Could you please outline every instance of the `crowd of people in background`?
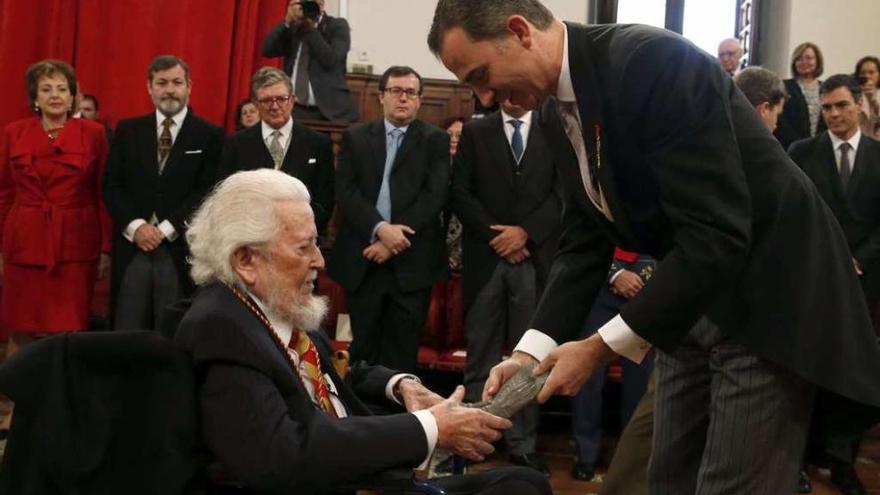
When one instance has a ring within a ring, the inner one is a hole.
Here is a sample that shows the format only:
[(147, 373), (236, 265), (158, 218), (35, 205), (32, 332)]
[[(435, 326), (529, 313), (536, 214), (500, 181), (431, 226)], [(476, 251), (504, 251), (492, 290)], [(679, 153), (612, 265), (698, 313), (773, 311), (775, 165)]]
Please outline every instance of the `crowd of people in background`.
[[(522, 338), (539, 298), (562, 227), (562, 192), (541, 127), (541, 114), (505, 104), (488, 116), (452, 116), (441, 129), (418, 118), (424, 87), (420, 74), (405, 65), (391, 67), (380, 77), (378, 89), (384, 117), (351, 125), (343, 134), (339, 157), (334, 157), (329, 137), (302, 124), (311, 120), (358, 122), (357, 110), (345, 83), (345, 58), (351, 42), (348, 23), (324, 13), (321, 1), (321, 12), (312, 17), (293, 7), (263, 41), (263, 54), (284, 58), (283, 69), (263, 67), (253, 75), (251, 94), (236, 106), (234, 134), (198, 117), (188, 105), (191, 88), (188, 63), (172, 54), (156, 56), (145, 72), (155, 111), (121, 121), (114, 130), (102, 122), (96, 96), (80, 93), (74, 68), (58, 60), (37, 61), (25, 73), (27, 95), (35, 116), (5, 125), (0, 143), (0, 268), (2, 283), (0, 322), (10, 335), (7, 357), (36, 339), (58, 333), (88, 330), (95, 280), (111, 277), (110, 328), (166, 330), (165, 307), (194, 294), (186, 232), (193, 213), (216, 184), (239, 171), (267, 168), (282, 171), (305, 184), (318, 235), (323, 237), (335, 210), (343, 218), (328, 260), (328, 274), (344, 288), (353, 331), (352, 359), (416, 374), (419, 336), (427, 315), (432, 285), (452, 271), (463, 274), (468, 359), (464, 379), (469, 400), (478, 402), (490, 368)], [(795, 163), (812, 179), (844, 229), (867, 302), (874, 310), (880, 298), (880, 59), (867, 55), (856, 62), (852, 73), (825, 77), (823, 52), (812, 42), (801, 43), (793, 50), (787, 79), (759, 67), (739, 67), (743, 51), (737, 39), (726, 39), (718, 46), (718, 60)], [(605, 285), (582, 329), (586, 337), (616, 315), (618, 308), (649, 283), (656, 263), (651, 257), (618, 249)], [(598, 458), (604, 373), (599, 373), (574, 400), (574, 433), (578, 455), (571, 472), (576, 480), (592, 480)], [(833, 481), (847, 493), (864, 493), (852, 467), (859, 437), (839, 438), (824, 429), (818, 416), (806, 462), (829, 462)], [(512, 462), (549, 474), (535, 447), (537, 405), (516, 416), (505, 436)], [(652, 366), (650, 358), (638, 366), (626, 360), (621, 424), (629, 423), (646, 391)], [(810, 491), (810, 478), (803, 472), (799, 489)], [(9, 429), (9, 415), (0, 429)]]

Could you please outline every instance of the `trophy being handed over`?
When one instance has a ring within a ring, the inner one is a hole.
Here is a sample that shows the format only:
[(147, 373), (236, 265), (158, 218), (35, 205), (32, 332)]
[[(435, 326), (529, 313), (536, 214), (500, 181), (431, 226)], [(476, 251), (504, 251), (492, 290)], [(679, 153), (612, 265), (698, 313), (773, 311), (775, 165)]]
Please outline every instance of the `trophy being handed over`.
[(492, 399), (475, 403), (463, 404), (468, 407), (479, 408), (494, 415), (505, 418), (510, 418), (526, 405), (532, 403), (548, 378), (549, 372), (536, 376), (532, 373), (535, 363), (522, 367), (504, 384)]

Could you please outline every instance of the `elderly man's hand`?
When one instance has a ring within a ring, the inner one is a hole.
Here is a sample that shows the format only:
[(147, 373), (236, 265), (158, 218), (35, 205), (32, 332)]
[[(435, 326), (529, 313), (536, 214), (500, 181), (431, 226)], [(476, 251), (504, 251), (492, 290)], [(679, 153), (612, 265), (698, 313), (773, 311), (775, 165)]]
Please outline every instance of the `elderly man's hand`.
[(537, 397), (538, 402), (542, 403), (549, 399), (552, 395), (559, 394), (572, 396), (577, 393), (586, 381), (598, 368), (614, 359), (617, 355), (607, 345), (601, 338), (599, 334), (595, 334), (583, 340), (571, 342), (561, 345), (552, 351), (533, 371), (536, 376), (550, 370), (550, 375)]
[(502, 385), (508, 381), (521, 367), (533, 363), (537, 363), (537, 359), (526, 353), (518, 351), (514, 351), (509, 359), (503, 361), (493, 367), (490, 371), (489, 376), (485, 384), (482, 396), (483, 401), (491, 399), (498, 392)]
[(486, 456), (494, 451), (493, 442), (501, 438), (501, 430), (509, 429), (512, 425), (509, 420), (495, 416), (479, 409), (460, 406), (464, 395), (464, 387), (458, 386), (453, 394), (447, 399), (429, 409), (436, 419), (438, 428), (438, 438), (437, 447), (445, 449), (462, 456), (473, 461), (480, 462), (484, 460)]
[(443, 402), (444, 398), (433, 392), (417, 381), (409, 378), (404, 378), (399, 381), (397, 386), (399, 394), (408, 412), (427, 409)]

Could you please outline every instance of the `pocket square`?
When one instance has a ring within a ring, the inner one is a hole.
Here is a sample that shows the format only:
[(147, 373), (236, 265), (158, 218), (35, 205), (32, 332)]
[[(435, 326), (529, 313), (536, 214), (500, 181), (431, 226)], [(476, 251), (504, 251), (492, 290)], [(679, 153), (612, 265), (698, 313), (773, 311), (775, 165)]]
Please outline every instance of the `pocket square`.
[(315, 164), (317, 162), (316, 158), (311, 158), (308, 160), (308, 164)]
[(191, 150), (185, 151), (185, 154), (201, 154), (203, 150), (199, 149), (197, 150)]

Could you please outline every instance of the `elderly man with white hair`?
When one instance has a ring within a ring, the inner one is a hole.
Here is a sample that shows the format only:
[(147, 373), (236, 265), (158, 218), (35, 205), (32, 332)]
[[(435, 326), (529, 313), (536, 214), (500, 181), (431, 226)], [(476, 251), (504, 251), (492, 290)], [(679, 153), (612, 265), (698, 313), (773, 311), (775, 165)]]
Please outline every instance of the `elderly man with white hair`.
[[(192, 355), (197, 377), (202, 434), (206, 446), (248, 490), (261, 493), (330, 493), (388, 468), (423, 466), (437, 446), (478, 461), (493, 450), (492, 443), (511, 422), (476, 409), (461, 407), (462, 387), (446, 400), (424, 388), (413, 375), (398, 374), (384, 367), (357, 364), (343, 381), (329, 363), (330, 345), (318, 330), (326, 309), (326, 300), (313, 294), (315, 278), (324, 267), (308, 191), (302, 182), (279, 171), (264, 169), (234, 174), (219, 184), (194, 216), (186, 236), (191, 248), (192, 277), (200, 287), (176, 334), (177, 343)], [(472, 475), (448, 477), (436, 481), (453, 493), (506, 494), (550, 494), (549, 484), (536, 472), (520, 468), (505, 468)], [(373, 416), (359, 397), (402, 411), (398, 414)]]

